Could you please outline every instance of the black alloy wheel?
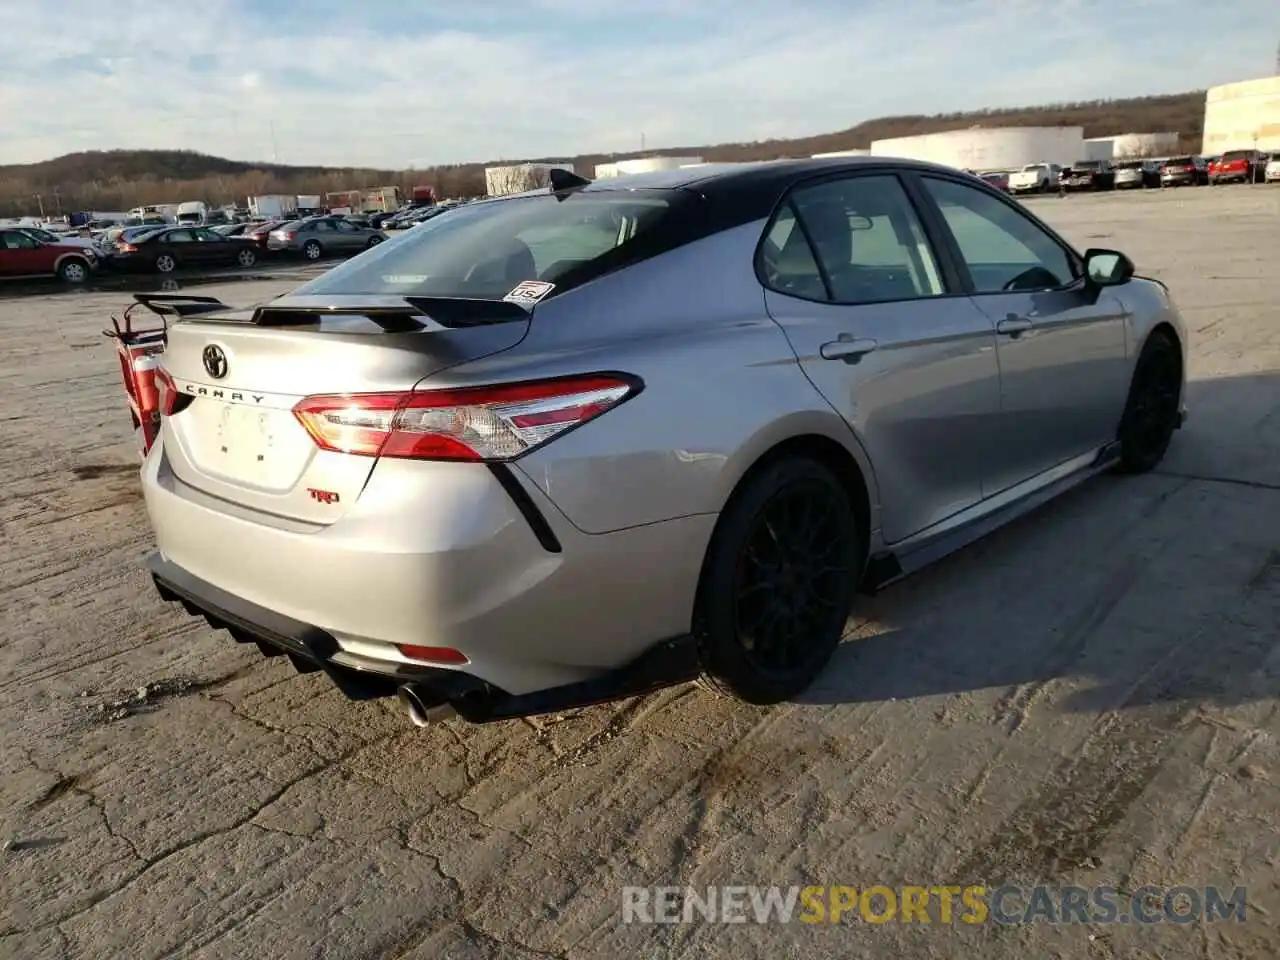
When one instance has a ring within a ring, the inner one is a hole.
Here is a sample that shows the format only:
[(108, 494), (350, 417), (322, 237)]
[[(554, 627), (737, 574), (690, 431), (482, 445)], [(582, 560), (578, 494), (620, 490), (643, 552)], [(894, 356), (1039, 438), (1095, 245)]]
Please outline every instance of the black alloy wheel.
[(1146, 343), (1137, 363), (1126, 406), (1118, 433), (1121, 450), (1119, 469), (1126, 473), (1143, 473), (1154, 469), (1164, 457), (1175, 431), (1179, 425), (1182, 381), (1182, 358), (1176, 343), (1164, 333), (1156, 332)]
[(791, 698), (810, 685), (824, 667), (841, 640), (865, 561), (866, 537), (844, 487), (827, 468), (809, 459), (780, 460), (747, 481), (725, 509), (711, 546), (700, 595), (698, 623), (706, 685), (753, 704), (772, 704)]

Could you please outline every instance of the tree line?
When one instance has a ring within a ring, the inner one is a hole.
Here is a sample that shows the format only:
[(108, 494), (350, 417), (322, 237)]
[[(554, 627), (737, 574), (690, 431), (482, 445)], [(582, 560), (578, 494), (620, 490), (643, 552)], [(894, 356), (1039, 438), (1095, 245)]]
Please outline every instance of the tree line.
[[(243, 203), (248, 196), (270, 194), (315, 194), (395, 185), (405, 193), (415, 186), (430, 185), (439, 197), (472, 197), (486, 193), (484, 169), (502, 162), (453, 164), (418, 170), (306, 167), (234, 161), (189, 151), (116, 151), (79, 152), (36, 164), (0, 166), (0, 216), (69, 213), (76, 210), (125, 210), (144, 204), (201, 200), (214, 204)], [(878, 118), (841, 131), (800, 138), (699, 146), (679, 146), (656, 151), (540, 158), (544, 160), (572, 160), (578, 171), (590, 176), (596, 164), (653, 155), (698, 155), (709, 161), (752, 161), (868, 147), (873, 140), (980, 127), (1015, 126), (1082, 126), (1086, 137), (1149, 132), (1178, 132), (1182, 152), (1198, 153), (1203, 129), (1204, 90), (1172, 95), (1056, 104), (1048, 106)]]

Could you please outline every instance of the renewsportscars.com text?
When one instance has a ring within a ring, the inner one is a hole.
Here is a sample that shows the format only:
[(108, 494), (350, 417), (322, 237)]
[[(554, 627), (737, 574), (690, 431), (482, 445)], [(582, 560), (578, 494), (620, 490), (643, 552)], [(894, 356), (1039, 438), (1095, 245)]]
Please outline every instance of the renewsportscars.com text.
[(834, 924), (843, 922), (941, 924), (1140, 924), (1245, 921), (1248, 895), (1244, 887), (1143, 886), (1128, 892), (1113, 887), (1039, 886), (1024, 887), (1009, 885), (994, 887), (944, 884), (932, 886), (724, 886), (720, 887), (630, 886), (622, 890), (622, 918), (624, 923), (779, 923)]

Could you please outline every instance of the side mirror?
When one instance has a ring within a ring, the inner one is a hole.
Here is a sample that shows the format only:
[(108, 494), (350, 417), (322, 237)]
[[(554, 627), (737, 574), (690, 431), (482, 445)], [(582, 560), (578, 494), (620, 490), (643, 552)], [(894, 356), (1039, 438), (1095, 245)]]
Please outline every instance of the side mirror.
[(1090, 284), (1097, 287), (1115, 286), (1125, 283), (1134, 276), (1135, 267), (1132, 261), (1124, 254), (1118, 251), (1094, 248), (1086, 251), (1084, 257), (1086, 276)]

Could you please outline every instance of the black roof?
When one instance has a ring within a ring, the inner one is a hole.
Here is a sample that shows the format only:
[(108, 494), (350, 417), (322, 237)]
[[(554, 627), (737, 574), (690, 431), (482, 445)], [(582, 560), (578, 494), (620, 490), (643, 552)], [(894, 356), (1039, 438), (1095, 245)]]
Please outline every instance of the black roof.
[(784, 193), (796, 183), (810, 178), (866, 170), (893, 170), (908, 169), (957, 175), (961, 172), (951, 167), (903, 158), (862, 156), (709, 164), (597, 180), (582, 188), (582, 192), (604, 192), (646, 189), (687, 190), (703, 197), (710, 203), (713, 217), (722, 229), (733, 224), (749, 222), (769, 216)]

